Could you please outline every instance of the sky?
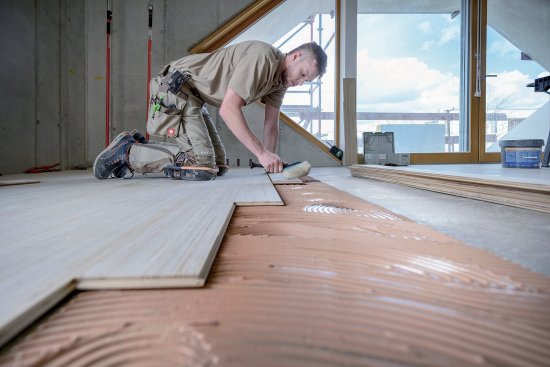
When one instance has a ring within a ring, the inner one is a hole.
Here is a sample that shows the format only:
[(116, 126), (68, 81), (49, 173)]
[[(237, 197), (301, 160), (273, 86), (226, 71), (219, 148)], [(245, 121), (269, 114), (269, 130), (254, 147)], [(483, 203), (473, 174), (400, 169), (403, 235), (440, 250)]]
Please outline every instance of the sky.
[[(358, 18), (357, 69), (357, 111), (362, 112), (442, 112), (448, 110), (458, 110), (460, 105), (460, 35), (461, 15), (451, 19), (450, 14), (359, 14)], [(534, 61), (520, 60), (520, 50), (488, 27), (487, 36), (487, 74), (499, 74), (496, 78), (487, 78), (487, 100), (489, 109), (527, 115), (550, 100), (545, 93), (534, 93), (532, 88), (524, 87), (536, 78), (550, 74)], [(329, 57), (327, 72), (322, 79), (322, 111), (334, 111), (334, 41), (327, 50)], [(286, 52), (297, 45), (310, 41), (310, 29), (307, 27), (281, 49)], [(286, 93), (285, 104), (308, 104), (310, 98), (306, 95)], [(323, 42), (334, 32), (334, 19), (323, 15)], [(358, 121), (358, 131), (372, 130), (371, 122)], [(332, 122), (325, 122), (322, 129), (331, 137), (333, 133)], [(314, 95), (314, 105), (319, 98)]]
[[(394, 112), (435, 112), (459, 108), (460, 78), (460, 15), (451, 20), (450, 14), (415, 14), (367, 15), (358, 15), (358, 102), (358, 110)], [(495, 78), (488, 79), (489, 84), (487, 92), (488, 101), (500, 109), (532, 109), (540, 107), (549, 98), (524, 86), (535, 78), (549, 74), (534, 61), (520, 61), (520, 51), (496, 32), (488, 27), (487, 42), (487, 73), (499, 75)]]

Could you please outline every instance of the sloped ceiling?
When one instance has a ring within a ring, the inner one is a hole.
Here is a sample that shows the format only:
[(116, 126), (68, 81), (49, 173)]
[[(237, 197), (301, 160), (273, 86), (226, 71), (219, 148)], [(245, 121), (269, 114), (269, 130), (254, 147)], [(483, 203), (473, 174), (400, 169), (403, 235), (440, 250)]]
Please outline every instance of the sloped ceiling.
[[(254, 26), (254, 39), (259, 39), (265, 42), (272, 44), (285, 35), (291, 29), (302, 22), (313, 13), (322, 13), (327, 14), (335, 9), (334, 0), (287, 0), (263, 18), (258, 21)], [(245, 31), (231, 42), (232, 44), (251, 39), (250, 35)]]

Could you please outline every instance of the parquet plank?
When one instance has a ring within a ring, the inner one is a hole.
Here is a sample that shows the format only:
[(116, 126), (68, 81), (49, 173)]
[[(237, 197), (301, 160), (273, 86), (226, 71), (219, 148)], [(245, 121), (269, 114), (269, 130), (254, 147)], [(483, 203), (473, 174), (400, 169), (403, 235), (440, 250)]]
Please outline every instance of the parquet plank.
[[(540, 170), (521, 170), (509, 171), (495, 167), (489, 166), (487, 176), (479, 172), (486, 167), (477, 168), (473, 167), (457, 167), (457, 171), (453, 172), (449, 167), (431, 169), (410, 167), (391, 167), (359, 165), (353, 165), (350, 169), (352, 176), (375, 179), (387, 182), (400, 184), (417, 188), (480, 200), (538, 211), (550, 213), (550, 180), (546, 180), (547, 172)], [(523, 172), (523, 176), (517, 173)]]
[(132, 180), (97, 180), (87, 171), (59, 172), (41, 175), (42, 184), (31, 187), (7, 187), (0, 191), (2, 221), (0, 225), (0, 291), (2, 295), (0, 306), (0, 344), (36, 318), (44, 309), (38, 306), (52, 301), (51, 297), (59, 297), (59, 290), (74, 280), (78, 289), (196, 287), (204, 284), (235, 205), (284, 205), (264, 170), (231, 169), (227, 175), (208, 182), (175, 181), (159, 177), (145, 177), (138, 175)]

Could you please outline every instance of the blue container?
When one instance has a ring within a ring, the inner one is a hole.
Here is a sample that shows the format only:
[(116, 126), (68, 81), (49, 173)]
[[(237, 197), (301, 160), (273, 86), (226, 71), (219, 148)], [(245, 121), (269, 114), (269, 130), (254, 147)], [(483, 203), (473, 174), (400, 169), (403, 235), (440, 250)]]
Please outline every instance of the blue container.
[(501, 148), (501, 157), (502, 167), (509, 168), (540, 168), (541, 162), (541, 155), (542, 147), (544, 144), (544, 140), (540, 139), (527, 139), (523, 140), (503, 140), (498, 143)]

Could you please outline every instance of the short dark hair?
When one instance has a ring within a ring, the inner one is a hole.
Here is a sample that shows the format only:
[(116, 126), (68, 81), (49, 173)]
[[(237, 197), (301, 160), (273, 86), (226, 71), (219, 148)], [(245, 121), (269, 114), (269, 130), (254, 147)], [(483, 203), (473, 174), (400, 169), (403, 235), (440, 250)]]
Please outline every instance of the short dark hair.
[(327, 55), (323, 49), (315, 42), (311, 42), (300, 45), (288, 53), (291, 54), (298, 51), (304, 51), (314, 57), (316, 61), (316, 65), (319, 76), (320, 77), (325, 74), (326, 70), (327, 62)]

